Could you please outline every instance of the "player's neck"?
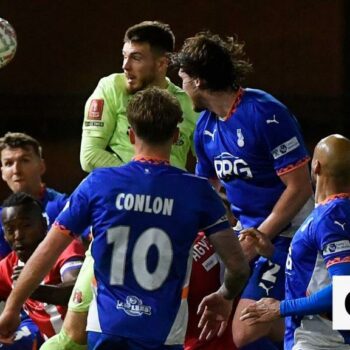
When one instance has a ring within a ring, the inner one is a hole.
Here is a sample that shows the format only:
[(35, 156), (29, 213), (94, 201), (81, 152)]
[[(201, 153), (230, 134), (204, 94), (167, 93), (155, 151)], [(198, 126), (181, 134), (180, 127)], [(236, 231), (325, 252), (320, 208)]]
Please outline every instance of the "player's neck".
[(168, 86), (168, 81), (165, 76), (162, 75), (154, 80), (149, 86), (149, 87), (154, 86), (162, 89), (166, 89)]
[(169, 161), (170, 157), (171, 145), (165, 145), (161, 147), (157, 146), (150, 145), (143, 142), (140, 142), (134, 145), (135, 149), (135, 154), (134, 158), (138, 159), (139, 158), (151, 159), (158, 160)]
[(315, 199), (316, 203), (319, 203), (325, 201), (325, 200), (333, 195), (344, 193), (349, 193), (350, 195), (350, 184), (343, 184), (345, 183), (340, 184), (337, 182), (332, 178), (323, 178), (325, 177), (317, 179), (317, 182), (315, 194)]
[(214, 113), (219, 117), (225, 119), (231, 115), (233, 107), (237, 102), (238, 91), (229, 90), (231, 91), (210, 92), (208, 95), (208, 109)]

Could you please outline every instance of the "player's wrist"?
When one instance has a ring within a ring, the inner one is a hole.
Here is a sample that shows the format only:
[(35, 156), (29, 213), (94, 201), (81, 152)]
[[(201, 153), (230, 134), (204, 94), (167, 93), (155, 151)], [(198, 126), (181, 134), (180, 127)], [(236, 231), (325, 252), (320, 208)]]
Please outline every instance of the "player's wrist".
[(225, 285), (224, 283), (223, 283), (218, 290), (217, 293), (219, 296), (228, 301), (229, 301), (233, 300), (235, 296), (231, 293), (230, 293), (228, 289)]

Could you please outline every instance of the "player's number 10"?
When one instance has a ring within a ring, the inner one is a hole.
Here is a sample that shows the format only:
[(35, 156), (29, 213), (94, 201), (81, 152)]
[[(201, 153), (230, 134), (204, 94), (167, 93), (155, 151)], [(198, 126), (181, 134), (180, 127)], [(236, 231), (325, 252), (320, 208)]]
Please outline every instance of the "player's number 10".
[[(131, 253), (133, 273), (138, 284), (143, 288), (147, 290), (154, 290), (160, 287), (168, 276), (173, 257), (172, 244), (167, 234), (162, 230), (158, 228), (149, 228), (142, 233), (136, 241)], [(113, 244), (113, 250), (110, 274), (111, 278), (110, 283), (113, 285), (124, 285), (126, 256), (129, 240), (130, 226), (118, 226), (109, 229), (107, 232), (107, 244)], [(149, 272), (147, 265), (147, 256), (152, 245), (156, 247), (158, 251), (158, 260), (157, 265), (153, 272)]]

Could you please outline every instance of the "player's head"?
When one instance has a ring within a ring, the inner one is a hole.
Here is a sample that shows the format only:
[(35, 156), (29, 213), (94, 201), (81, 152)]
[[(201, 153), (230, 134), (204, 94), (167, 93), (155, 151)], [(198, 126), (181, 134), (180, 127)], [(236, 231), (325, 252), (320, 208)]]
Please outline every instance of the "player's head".
[(40, 190), (41, 182), (41, 177), (45, 171), (45, 164), (42, 158), (41, 146), (36, 139), (24, 133), (17, 133), (7, 132), (0, 140), (1, 164), (1, 171), (3, 180), (7, 183), (10, 189), (14, 192), (18, 192), (22, 191), (30, 194), (36, 196)]
[(163, 23), (156, 21), (144, 21), (127, 29), (124, 37), (123, 56), (123, 68), (126, 78), (127, 88), (130, 93), (134, 93), (151, 85), (159, 86), (163, 85), (169, 62), (169, 54), (174, 50), (175, 38), (168, 24)]
[[(172, 144), (175, 140), (178, 134), (178, 130), (177, 126), (182, 120), (182, 111), (179, 103), (175, 97), (163, 89), (153, 87), (145, 90), (140, 91), (133, 96), (128, 105), (127, 110), (127, 114), (128, 120), (131, 126), (131, 137), (135, 136), (144, 142), (150, 145), (159, 145)], [(130, 140), (134, 143), (133, 139)]]
[(23, 192), (19, 192), (11, 194), (3, 203), (2, 218), (2, 222), (6, 240), (14, 251), (15, 251), (21, 261), (26, 262), (32, 254), (38, 245), (43, 239), (47, 231), (47, 227), (46, 220), (43, 216), (43, 211), (40, 202), (35, 199), (31, 196)]
[(317, 184), (317, 180), (321, 177), (329, 179), (338, 186), (346, 188), (350, 186), (350, 139), (338, 134), (334, 134), (324, 138), (316, 145), (313, 156), (311, 173), (313, 181)]
[(174, 63), (179, 69), (179, 75), (183, 81), (183, 88), (192, 98), (195, 110), (199, 111), (205, 107), (201, 101), (200, 94), (200, 90), (216, 91), (226, 91), (237, 90), (247, 73), (251, 70), (252, 66), (245, 58), (245, 54), (243, 50), (244, 45), (238, 42), (235, 38), (231, 37), (221, 38), (219, 35), (207, 31), (198, 33), (194, 36), (186, 39), (180, 51), (173, 58)]

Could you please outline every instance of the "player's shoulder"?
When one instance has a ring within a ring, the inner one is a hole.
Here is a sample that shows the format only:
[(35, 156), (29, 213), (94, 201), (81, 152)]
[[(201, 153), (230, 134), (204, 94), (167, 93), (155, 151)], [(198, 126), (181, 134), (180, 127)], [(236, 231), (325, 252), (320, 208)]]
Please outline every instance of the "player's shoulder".
[(249, 105), (253, 106), (255, 110), (268, 113), (282, 111), (287, 111), (288, 109), (284, 104), (272, 95), (264, 90), (249, 88), (244, 88), (244, 94), (242, 100), (242, 105)]
[(320, 204), (320, 208), (322, 213), (321, 217), (326, 217), (333, 218), (339, 216), (349, 216), (349, 221), (350, 219), (350, 199), (348, 198), (339, 198), (335, 198), (324, 202)]
[(19, 260), (17, 254), (14, 252), (16, 251), (11, 251), (7, 256), (0, 261), (1, 268), (4, 269), (13, 269), (11, 268), (17, 265)]
[(49, 201), (54, 201), (60, 199), (68, 198), (68, 195), (64, 193), (62, 193), (54, 189), (50, 188), (46, 188), (46, 190), (47, 196)]
[(86, 180), (94, 181), (94, 180), (106, 177), (114, 176), (114, 175), (123, 170), (123, 169), (128, 163), (123, 165), (110, 167), (99, 167), (92, 170), (86, 178)]
[(197, 192), (201, 193), (202, 191), (213, 190), (215, 191), (210, 183), (206, 177), (202, 177), (188, 172), (184, 170), (181, 174), (183, 181), (184, 181), (188, 183), (188, 189)]
[(206, 128), (208, 124), (212, 123), (216, 123), (216, 120), (217, 118), (214, 113), (213, 113), (208, 110), (203, 110), (199, 115), (196, 125), (196, 132), (200, 134)]
[(350, 231), (350, 198), (335, 198), (335, 199), (321, 203), (318, 206), (315, 211), (314, 220), (316, 225), (325, 225), (329, 226), (334, 227), (334, 230), (343, 230)]
[(168, 92), (175, 96), (177, 98), (183, 98), (189, 101), (191, 100), (184, 90), (175, 84), (168, 78), (166, 78), (167, 82), (168, 82), (168, 86), (167, 88)]
[(191, 98), (189, 97), (185, 91), (178, 86), (173, 83), (167, 78), (168, 84), (168, 89), (167, 87), (168, 92), (174, 96), (179, 102), (184, 113), (184, 117), (186, 118), (197, 119), (198, 115), (193, 109)]
[(124, 73), (113, 73), (109, 75), (104, 77), (102, 77), (99, 81), (98, 86), (103, 89), (109, 91), (107, 90), (120, 91), (125, 91), (126, 89), (126, 82)]

